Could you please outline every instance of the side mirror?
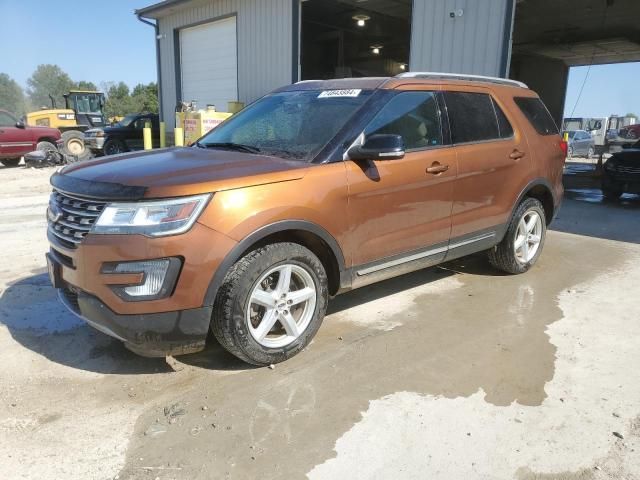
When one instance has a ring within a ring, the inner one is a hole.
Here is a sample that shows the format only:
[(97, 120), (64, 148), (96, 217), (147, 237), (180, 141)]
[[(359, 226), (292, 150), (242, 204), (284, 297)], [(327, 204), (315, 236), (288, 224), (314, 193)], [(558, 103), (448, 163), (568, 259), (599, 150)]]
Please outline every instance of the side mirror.
[(25, 122), (22, 120), (18, 120), (15, 125), (17, 128), (21, 128), (22, 129), (26, 128)]
[(400, 159), (405, 156), (405, 150), (403, 138), (399, 135), (391, 134), (375, 134), (365, 139), (364, 143), (360, 145), (356, 145), (350, 148), (347, 153), (348, 157), (352, 160), (389, 160)]

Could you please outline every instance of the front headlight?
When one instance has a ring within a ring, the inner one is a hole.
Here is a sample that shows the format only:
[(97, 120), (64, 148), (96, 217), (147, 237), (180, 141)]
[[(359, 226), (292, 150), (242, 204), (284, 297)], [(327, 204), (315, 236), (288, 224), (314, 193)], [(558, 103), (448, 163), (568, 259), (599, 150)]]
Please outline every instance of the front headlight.
[(103, 130), (100, 130), (93, 132), (93, 136), (96, 137), (103, 137), (105, 136), (105, 132)]
[(156, 237), (183, 233), (189, 230), (211, 198), (211, 194), (200, 195), (180, 198), (129, 203), (111, 203), (106, 206), (92, 228), (91, 233), (104, 234), (139, 234)]

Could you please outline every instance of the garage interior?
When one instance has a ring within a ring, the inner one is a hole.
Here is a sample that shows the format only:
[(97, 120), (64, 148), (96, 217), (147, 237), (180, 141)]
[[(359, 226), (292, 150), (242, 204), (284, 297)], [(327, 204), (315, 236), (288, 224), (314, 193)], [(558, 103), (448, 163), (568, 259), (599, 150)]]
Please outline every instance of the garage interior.
[(323, 79), (370, 76), (393, 76), (408, 69), (411, 24), (412, 0), (309, 0), (302, 2), (301, 17), (301, 46), (300, 51), (301, 79)]
[[(524, 82), (540, 94), (558, 123), (562, 121), (569, 67), (640, 61), (640, 0), (568, 0), (560, 2), (556, 0), (517, 0), (514, 22), (510, 77)], [(630, 96), (638, 92), (628, 92)], [(610, 112), (620, 114), (627, 112)]]

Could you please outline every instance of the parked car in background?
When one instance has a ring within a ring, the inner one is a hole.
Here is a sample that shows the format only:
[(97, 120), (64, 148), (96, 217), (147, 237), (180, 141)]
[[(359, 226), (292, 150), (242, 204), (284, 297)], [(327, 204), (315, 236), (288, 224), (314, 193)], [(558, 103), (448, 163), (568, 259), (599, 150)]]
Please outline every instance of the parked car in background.
[(85, 133), (85, 143), (90, 150), (95, 154), (99, 154), (110, 155), (143, 149), (143, 129), (147, 123), (151, 123), (152, 133), (152, 141), (154, 148), (159, 146), (159, 118), (157, 114), (133, 114), (125, 116), (122, 120), (109, 127), (105, 127), (87, 130)]
[(628, 125), (620, 129), (619, 136), (623, 138), (632, 139), (640, 138), (640, 124), (636, 124)]
[(615, 153), (605, 162), (603, 171), (602, 182), (602, 188), (603, 196), (609, 200), (618, 200), (623, 193), (631, 193), (640, 194), (640, 140), (632, 145), (623, 147), (621, 151)]
[(566, 132), (568, 135), (568, 157), (579, 156), (583, 156), (590, 159), (595, 153), (595, 143), (590, 133), (584, 130), (574, 130)]
[(12, 114), (4, 110), (0, 110), (0, 161), (4, 166), (9, 167), (18, 165), (23, 155), (35, 150), (57, 150), (58, 144), (61, 140), (61, 134), (59, 130), (53, 128), (36, 126), (27, 126), (24, 122), (19, 120)]
[(530, 270), (542, 253), (547, 228), (560, 206), (566, 145), (542, 100), (522, 83), (498, 78), (412, 73), (389, 79), (371, 78), (299, 82), (266, 95), (202, 137), (194, 146), (125, 154), (68, 166), (51, 177), (53, 189), (48, 211), (49, 273), (64, 305), (98, 329), (123, 341), (130, 350), (153, 357), (201, 351), (210, 331), (230, 353), (251, 364), (266, 365), (286, 360), (307, 347), (322, 323), (330, 296), (476, 252), (485, 252), (495, 268), (515, 275)]

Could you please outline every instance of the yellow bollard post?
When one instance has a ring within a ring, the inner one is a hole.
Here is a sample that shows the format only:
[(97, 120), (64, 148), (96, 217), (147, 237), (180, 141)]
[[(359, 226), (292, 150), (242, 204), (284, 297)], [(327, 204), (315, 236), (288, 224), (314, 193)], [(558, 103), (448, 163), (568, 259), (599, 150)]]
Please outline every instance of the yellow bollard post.
[(160, 122), (159, 128), (160, 127), (159, 133), (160, 135), (160, 148), (165, 148), (166, 146), (166, 127), (164, 122)]
[(143, 129), (143, 134), (144, 150), (151, 150), (153, 147), (152, 142), (152, 138), (150, 124), (147, 123), (145, 127)]
[(568, 132), (564, 132), (563, 138), (565, 142), (568, 142), (569, 138), (569, 134)]
[(177, 126), (174, 130), (174, 142), (176, 147), (180, 147), (184, 146), (184, 136), (183, 129)]

